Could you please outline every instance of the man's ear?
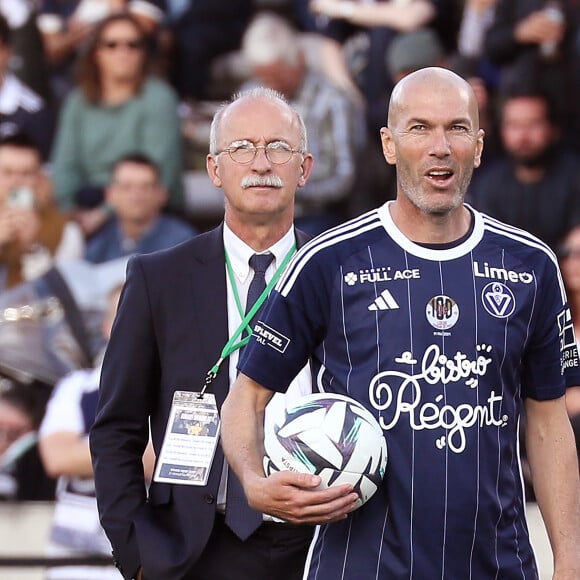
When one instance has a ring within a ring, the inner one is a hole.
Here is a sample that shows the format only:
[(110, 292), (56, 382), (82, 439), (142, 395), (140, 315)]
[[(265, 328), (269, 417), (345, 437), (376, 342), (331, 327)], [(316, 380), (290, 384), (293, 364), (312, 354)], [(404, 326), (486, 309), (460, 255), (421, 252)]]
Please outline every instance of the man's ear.
[(300, 173), (298, 181), (298, 186), (303, 187), (306, 183), (312, 171), (314, 163), (314, 160), (311, 154), (305, 154), (299, 170)]
[(480, 166), (482, 153), (483, 152), (485, 132), (483, 129), (479, 129), (477, 136), (476, 148), (474, 160), (474, 167), (477, 168)]
[(208, 154), (206, 158), (206, 167), (209, 178), (216, 187), (221, 188), (222, 182), (221, 182), (219, 165), (216, 157), (210, 154)]
[(392, 165), (396, 165), (396, 153), (395, 146), (391, 130), (386, 127), (382, 127), (380, 131), (383, 154), (388, 164)]

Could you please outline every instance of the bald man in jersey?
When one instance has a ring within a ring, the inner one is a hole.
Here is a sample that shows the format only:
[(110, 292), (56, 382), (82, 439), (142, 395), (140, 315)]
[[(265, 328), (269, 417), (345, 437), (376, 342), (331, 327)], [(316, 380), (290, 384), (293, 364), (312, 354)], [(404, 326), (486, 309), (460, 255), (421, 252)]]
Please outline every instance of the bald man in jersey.
[[(525, 436), (535, 492), (553, 546), (556, 579), (580, 578), (580, 487), (574, 441), (564, 401), (566, 387), (580, 384), (577, 350), (566, 298), (556, 260), (547, 246), (529, 233), (494, 220), (463, 203), (473, 170), (480, 165), (484, 134), (479, 125), (475, 97), (469, 85), (454, 73), (440, 68), (426, 68), (409, 75), (395, 86), (389, 106), (387, 127), (380, 129), (384, 156), (397, 170), (397, 199), (315, 238), (296, 255), (270, 297), (262, 322), (289, 341), (283, 355), (265, 341), (251, 341), (239, 366), (241, 373), (222, 409), (224, 451), (243, 484), (251, 506), (289, 521), (319, 523), (307, 561), (305, 578), (387, 578), (391, 580), (438, 578), (539, 578), (527, 527), (518, 440), (521, 415), (526, 412)], [(263, 408), (274, 392), (283, 392), (296, 372), (310, 357), (318, 389), (354, 397), (373, 413), (383, 428), (389, 455), (386, 476), (376, 495), (355, 511), (350, 488), (328, 502), (309, 487), (320, 479), (313, 475), (278, 473), (265, 477), (261, 467)]]

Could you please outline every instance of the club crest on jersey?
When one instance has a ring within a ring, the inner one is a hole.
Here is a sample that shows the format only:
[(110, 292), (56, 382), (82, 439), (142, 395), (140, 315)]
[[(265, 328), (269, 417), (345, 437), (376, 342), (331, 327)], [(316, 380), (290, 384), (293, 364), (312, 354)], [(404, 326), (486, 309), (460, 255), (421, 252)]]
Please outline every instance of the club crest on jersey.
[(459, 307), (455, 300), (445, 295), (437, 295), (429, 300), (426, 307), (426, 317), (431, 326), (440, 331), (450, 330), (457, 322), (459, 317)]
[(482, 291), (482, 302), (485, 309), (489, 314), (497, 318), (506, 318), (512, 314), (515, 308), (515, 298), (511, 290), (505, 284), (498, 282), (493, 282), (486, 285)]
[(390, 266), (386, 267), (382, 267), (366, 269), (362, 269), (357, 272), (349, 272), (344, 275), (344, 282), (349, 286), (353, 286), (358, 283), (362, 284), (367, 283), (373, 283), (398, 280), (420, 279), (420, 269), (410, 269), (392, 270)]

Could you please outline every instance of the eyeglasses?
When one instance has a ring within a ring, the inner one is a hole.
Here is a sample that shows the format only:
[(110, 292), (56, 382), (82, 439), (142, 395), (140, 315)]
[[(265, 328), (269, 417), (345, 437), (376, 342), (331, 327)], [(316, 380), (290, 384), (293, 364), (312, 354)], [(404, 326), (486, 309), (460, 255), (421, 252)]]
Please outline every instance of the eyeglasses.
[(256, 146), (250, 142), (243, 141), (233, 143), (227, 148), (217, 154), (218, 156), (225, 152), (227, 152), (233, 161), (240, 164), (249, 164), (255, 159), (258, 149), (263, 149), (268, 160), (273, 164), (280, 165), (289, 162), (294, 153), (304, 154), (298, 149), (294, 149), (288, 144), (282, 141), (271, 142), (264, 146)]
[(127, 41), (121, 40), (103, 40), (99, 42), (99, 47), (104, 48), (108, 50), (115, 50), (121, 47), (132, 51), (141, 50), (143, 47), (143, 42), (139, 40), (131, 40)]

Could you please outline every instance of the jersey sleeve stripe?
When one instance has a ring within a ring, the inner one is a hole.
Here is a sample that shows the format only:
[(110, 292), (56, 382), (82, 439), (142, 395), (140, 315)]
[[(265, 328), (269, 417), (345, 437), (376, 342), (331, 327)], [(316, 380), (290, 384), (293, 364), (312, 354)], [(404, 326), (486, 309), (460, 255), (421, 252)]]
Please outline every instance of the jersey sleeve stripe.
[(489, 231), (497, 234), (517, 241), (528, 246), (542, 251), (554, 265), (556, 269), (563, 305), (568, 301), (564, 284), (559, 267), (557, 257), (548, 245), (543, 242), (538, 238), (527, 232), (518, 228), (504, 223), (482, 213), (484, 221), (484, 227)]
[(364, 232), (370, 231), (378, 227), (383, 227), (380, 218), (375, 210), (372, 211), (346, 223), (331, 229), (321, 234), (303, 246), (286, 269), (276, 286), (277, 291), (285, 297), (291, 289), (297, 277), (304, 266), (313, 256), (321, 250), (343, 241), (357, 236)]

